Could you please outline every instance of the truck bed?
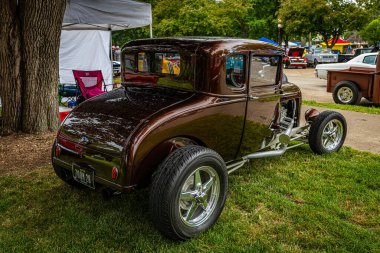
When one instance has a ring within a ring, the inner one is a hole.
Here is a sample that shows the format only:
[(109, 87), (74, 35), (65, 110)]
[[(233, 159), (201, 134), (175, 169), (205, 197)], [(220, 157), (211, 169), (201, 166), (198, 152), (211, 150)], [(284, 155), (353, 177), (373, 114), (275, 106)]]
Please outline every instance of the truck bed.
[(363, 68), (351, 68), (347, 70), (333, 71), (329, 71), (327, 78), (327, 92), (332, 92), (337, 84), (342, 81), (350, 81), (356, 83), (359, 87), (361, 91), (363, 97), (370, 98), (372, 97), (373, 89), (373, 85), (375, 73), (375, 69)]

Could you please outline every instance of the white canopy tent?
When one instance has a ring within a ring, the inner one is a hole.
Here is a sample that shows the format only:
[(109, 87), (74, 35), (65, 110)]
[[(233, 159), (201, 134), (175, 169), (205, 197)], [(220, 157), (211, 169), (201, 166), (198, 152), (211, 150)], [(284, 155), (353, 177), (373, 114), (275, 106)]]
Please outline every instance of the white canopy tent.
[(151, 35), (152, 37), (152, 17), (150, 4), (129, 0), (68, 0), (67, 3), (62, 26), (61, 41), (59, 55), (59, 67), (60, 83), (75, 83), (72, 71), (73, 69), (82, 70), (102, 70), (106, 84), (112, 83), (112, 63), (110, 62), (111, 42), (111, 31), (120, 30), (146, 26), (150, 26)]

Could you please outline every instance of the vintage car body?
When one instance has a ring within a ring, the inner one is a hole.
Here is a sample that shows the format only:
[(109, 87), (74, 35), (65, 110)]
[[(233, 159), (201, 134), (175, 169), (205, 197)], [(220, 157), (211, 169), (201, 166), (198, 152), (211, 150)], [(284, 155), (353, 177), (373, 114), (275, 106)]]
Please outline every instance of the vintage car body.
[(317, 66), (318, 64), (331, 63), (337, 63), (338, 61), (338, 55), (336, 54), (331, 53), (329, 50), (320, 48), (316, 48), (314, 51), (307, 54), (304, 56), (308, 59), (307, 60), (309, 66)]
[(323, 79), (327, 79), (327, 75), (328, 71), (343, 70), (344, 70), (348, 69), (352, 67), (357, 68), (371, 68), (375, 69), (376, 65), (376, 63), (377, 53), (366, 53), (358, 56), (347, 62), (342, 63), (322, 64), (317, 65), (315, 69), (315, 73), (316, 77)]
[[(327, 92), (332, 92), (334, 101), (340, 104), (358, 104), (363, 96), (375, 104), (380, 104), (380, 58), (377, 52), (377, 59), (376, 68), (366, 68), (352, 67), (346, 70), (336, 70), (328, 72), (327, 85)], [(373, 54), (370, 56), (374, 56)]]
[(307, 66), (307, 58), (305, 58), (303, 57), (305, 49), (306, 48), (300, 47), (293, 47), (288, 49), (287, 55), (284, 59), (285, 68), (293, 67), (297, 67), (306, 68)]
[(291, 140), (302, 141), (294, 146), (309, 142), (311, 148), (317, 153), (327, 153), (336, 151), (342, 146), (346, 133), (346, 124), (342, 116), (334, 112), (320, 113), (312, 109), (306, 115), (307, 126), (299, 126), (300, 119), (301, 93), (298, 87), (289, 83), (282, 83), (282, 61), (283, 53), (280, 48), (260, 41), (237, 39), (209, 38), (168, 38), (140, 40), (129, 42), (122, 48), (122, 69), (123, 87), (87, 100), (75, 108), (62, 124), (52, 149), (52, 161), (56, 174), (67, 183), (77, 186), (83, 184), (92, 188), (102, 188), (120, 192), (126, 192), (151, 184), (150, 209), (154, 223), (161, 232), (172, 239), (183, 240), (193, 237), (213, 225), (223, 208), (226, 196), (228, 174), (241, 167), (250, 159), (280, 155), (295, 145), (287, 146)]

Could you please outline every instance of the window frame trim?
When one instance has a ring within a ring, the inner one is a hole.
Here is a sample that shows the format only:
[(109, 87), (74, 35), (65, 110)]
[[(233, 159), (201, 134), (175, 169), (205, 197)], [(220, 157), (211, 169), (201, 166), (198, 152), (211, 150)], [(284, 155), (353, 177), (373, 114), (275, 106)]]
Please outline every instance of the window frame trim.
[(276, 76), (276, 80), (274, 84), (260, 85), (252, 86), (254, 88), (263, 87), (276, 86), (280, 86), (281, 84), (281, 73), (283, 58), (283, 56), (278, 54), (257, 54), (253, 52), (250, 53), (249, 62), (249, 73), (248, 84), (250, 89), (251, 89), (251, 81), (250, 83), (251, 77), (251, 70), (252, 58), (255, 57), (279, 57), (280, 59), (279, 63), (280, 62), (277, 66)]
[[(226, 55), (225, 56), (225, 62), (224, 66), (225, 72), (226, 73), (224, 77), (224, 84), (227, 89), (234, 93), (245, 94), (248, 89), (247, 88), (249, 83), (249, 79), (248, 79), (250, 71), (249, 70), (249, 66), (250, 52), (232, 52)], [(245, 77), (245, 81), (243, 87), (239, 88), (235, 87), (231, 87), (227, 85), (227, 58), (234, 55), (240, 55), (244, 56), (245, 60), (244, 61), (245, 66), (244, 67)]]

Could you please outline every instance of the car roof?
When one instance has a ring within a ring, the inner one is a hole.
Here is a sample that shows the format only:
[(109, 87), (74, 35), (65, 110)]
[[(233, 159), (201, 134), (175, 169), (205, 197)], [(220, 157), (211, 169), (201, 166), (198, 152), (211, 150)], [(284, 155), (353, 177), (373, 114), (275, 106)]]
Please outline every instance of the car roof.
[(166, 47), (171, 46), (184, 49), (186, 50), (193, 51), (200, 49), (204, 51), (208, 51), (211, 49), (216, 50), (224, 48), (227, 49), (252, 50), (256, 50), (260, 49), (277, 51), (280, 53), (284, 52), (281, 48), (269, 43), (257, 40), (237, 38), (217, 37), (168, 37), (166, 38), (158, 38), (142, 39), (131, 41), (127, 43), (123, 46), (123, 51), (127, 48), (140, 47), (148, 47), (152, 48), (161, 46)]
[(367, 53), (361, 54), (348, 61), (349, 62), (354, 62), (355, 60), (362, 59), (367, 56), (378, 55), (378, 52), (373, 52), (371, 53)]

